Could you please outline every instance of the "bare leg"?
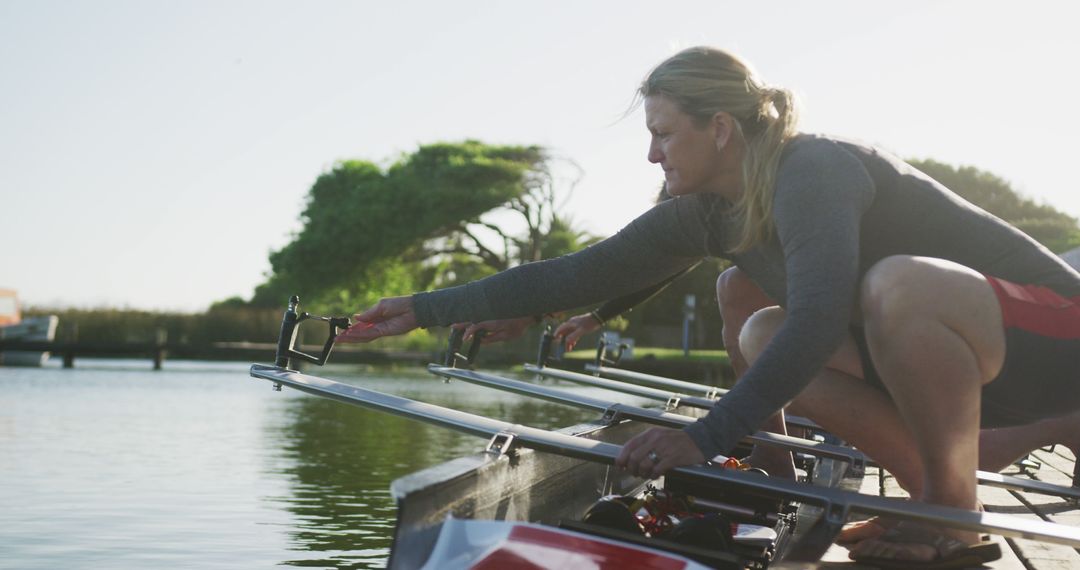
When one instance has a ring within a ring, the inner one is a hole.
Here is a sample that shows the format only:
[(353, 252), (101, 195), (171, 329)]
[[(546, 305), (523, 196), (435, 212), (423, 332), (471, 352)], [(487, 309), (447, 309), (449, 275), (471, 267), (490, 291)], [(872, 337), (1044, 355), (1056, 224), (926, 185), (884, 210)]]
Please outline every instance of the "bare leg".
[[(909, 434), (894, 406), (886, 394), (863, 383), (858, 354), (852, 342), (841, 350), (841, 356), (833, 361), (820, 377), (792, 403), (792, 411), (813, 419), (829, 431), (852, 443), (886, 467), (909, 493), (919, 494), (921, 482), (921, 466)], [(740, 335), (747, 320), (758, 310), (777, 305), (741, 271), (734, 267), (723, 272), (717, 282), (717, 296), (724, 325), (723, 339), (737, 378), (741, 378), (749, 365), (740, 347)], [(761, 467), (774, 476), (794, 478), (794, 466), (791, 454), (769, 446), (756, 446), (751, 457), (751, 464)], [(773, 319), (759, 319), (755, 342), (762, 349), (782, 322), (783, 311), (776, 307)], [(782, 411), (769, 419), (761, 428), (776, 433), (787, 433)], [(882, 429), (866, 430), (872, 424), (879, 424)]]
[(1053, 444), (1064, 444), (1075, 454), (1080, 453), (1080, 411), (1066, 416), (1044, 420), (1031, 424), (1016, 427), (982, 430), (980, 439), (979, 454), (980, 469), (991, 471), (999, 471), (1007, 467), (1033, 449)]
[[(888, 395), (861, 382), (862, 372), (854, 346), (845, 344), (820, 375), (788, 408), (794, 412), (811, 417), (827, 429), (854, 444), (895, 475), (899, 483), (917, 499), (924, 499), (922, 487), (926, 474), (916, 440)], [(978, 464), (981, 469), (997, 471), (1032, 449), (1052, 443), (1063, 443), (1075, 451), (1080, 450), (1080, 412), (1071, 415), (1013, 428), (982, 431)], [(741, 344), (751, 363), (783, 321), (783, 311), (777, 307), (757, 315), (747, 326), (749, 330)], [(987, 379), (995, 376), (1000, 363), (987, 367), (983, 358), (977, 366), (982, 376), (976, 381), (975, 400), (971, 408), (977, 409), (977, 391)], [(849, 541), (873, 536), (882, 533), (882, 525), (865, 530), (854, 529)], [(980, 276), (973, 286), (978, 290), (984, 282)], [(983, 300), (997, 307), (996, 298), (989, 299), (984, 296)], [(975, 339), (974, 346), (986, 345), (985, 339)], [(986, 328), (1001, 331), (1000, 323)], [(966, 477), (974, 490), (973, 475)], [(977, 427), (977, 416), (968, 422)]]
[[(826, 364), (825, 368), (789, 406), (791, 411), (811, 418), (828, 431), (851, 443), (876, 461), (895, 476), (900, 485), (913, 495), (921, 494), (922, 468), (913, 438), (887, 394), (863, 381), (861, 361), (854, 341), (848, 337)], [(751, 362), (755, 361), (783, 322), (786, 313), (777, 306), (759, 311), (746, 323), (740, 342), (744, 356)]]
[[(765, 307), (773, 306), (778, 304), (770, 298), (740, 270), (736, 267), (732, 267), (722, 273), (717, 282), (717, 298), (723, 323), (722, 337), (734, 371), (737, 382), (749, 367), (739, 347), (739, 336), (747, 319), (755, 312)], [(763, 469), (772, 476), (795, 479), (795, 467), (791, 453), (768, 446), (755, 446), (749, 460), (751, 465)], [(766, 431), (787, 435), (783, 411), (768, 419), (760, 428)]]
[[(979, 469), (992, 472), (996, 472), (1006, 468), (1032, 450), (1052, 444), (1066, 445), (1076, 456), (1080, 456), (1080, 412), (1069, 415), (1045, 420), (1031, 424), (1007, 428), (980, 430)], [(900, 451), (902, 445), (913, 444), (911, 437), (898, 438), (893, 447), (882, 451), (891, 454), (878, 463), (904, 469), (906, 471), (894, 473), (899, 484), (915, 497), (920, 496), (922, 461), (915, 450)], [(850, 544), (881, 536), (895, 521), (884, 520), (874, 517), (867, 520), (848, 524), (836, 539), (839, 544)], [(837, 402), (833, 397), (813, 405), (813, 410), (803, 411), (795, 407), (804, 397), (800, 397), (789, 409), (809, 417), (820, 417), (824, 427), (837, 434), (858, 426), (859, 419), (853, 418), (851, 423), (856, 426), (846, 425), (840, 426), (826, 425), (830, 417), (845, 417), (840, 405), (828, 406)], [(852, 441), (861, 449), (866, 450), (868, 444)], [(870, 413), (876, 420), (881, 413)], [(871, 389), (883, 397), (882, 392)], [(837, 390), (828, 390), (834, 395)], [(865, 426), (873, 425), (868, 421)], [(866, 430), (855, 430), (860, 433)]]
[[(938, 259), (905, 257), (887, 258), (871, 269), (863, 283), (862, 305), (871, 355), (923, 459), (920, 501), (974, 510), (977, 502), (974, 472), (978, 466), (980, 389), (996, 376), (1004, 361), (1005, 346), (1000, 309), (991, 287), (980, 274), (954, 263)], [(852, 554), (856, 558), (881, 556), (917, 560), (931, 559), (938, 553), (928, 545), (903, 544), (870, 539), (857, 545)], [(970, 544), (978, 542), (977, 533), (943, 529), (943, 533)]]
[(741, 378), (749, 366), (739, 347), (739, 336), (745, 323), (753, 313), (763, 308), (778, 305), (770, 298), (740, 270), (736, 267), (731, 267), (720, 275), (717, 282), (717, 298), (723, 324), (722, 337), (737, 378)]
[[(811, 418), (827, 430), (854, 445), (892, 473), (899, 484), (915, 497), (921, 493), (922, 466), (911, 435), (887, 393), (864, 382), (861, 359), (853, 339), (847, 338), (820, 373), (788, 407), (789, 411)], [(760, 311), (745, 325), (742, 344), (751, 361), (756, 360), (782, 324), (786, 314), (778, 306)], [(879, 536), (884, 533), (890, 523), (875, 518), (847, 525), (837, 538), (837, 543), (848, 544)]]

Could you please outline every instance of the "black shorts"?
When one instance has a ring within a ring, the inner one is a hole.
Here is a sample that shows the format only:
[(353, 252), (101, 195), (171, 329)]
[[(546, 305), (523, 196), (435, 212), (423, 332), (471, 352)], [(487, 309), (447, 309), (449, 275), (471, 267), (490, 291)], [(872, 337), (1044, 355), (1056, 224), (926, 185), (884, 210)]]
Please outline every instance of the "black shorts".
[[(1006, 358), (1000, 374), (982, 389), (981, 427), (992, 428), (1020, 425), (1080, 410), (1080, 297), (1067, 299), (1045, 287), (1033, 285), (1019, 285), (991, 276), (985, 276), (997, 295), (1002, 310), (1006, 339)], [(862, 327), (852, 327), (851, 333), (858, 348), (866, 381), (884, 391), (885, 387), (871, 359)]]

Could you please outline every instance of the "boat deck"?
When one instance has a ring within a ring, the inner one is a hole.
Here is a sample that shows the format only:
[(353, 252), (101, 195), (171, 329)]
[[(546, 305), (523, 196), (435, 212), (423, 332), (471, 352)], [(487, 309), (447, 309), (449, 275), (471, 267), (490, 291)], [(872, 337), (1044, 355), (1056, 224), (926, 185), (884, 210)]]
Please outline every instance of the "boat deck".
[[(988, 511), (1037, 519), (1080, 527), (1080, 504), (1051, 496), (980, 486), (978, 495)], [(1023, 539), (994, 538), (1002, 544), (1003, 559), (988, 565), (989, 568), (1015, 570), (1056, 570), (1080, 568), (1080, 552), (1076, 549), (1061, 545), (1044, 543)], [(1004, 471), (1004, 474), (1066, 486), (1072, 485), (1072, 474), (1076, 458), (1065, 446), (1037, 450), (1030, 455), (1025, 467), (1015, 465)], [(851, 569), (870, 568), (849, 561), (847, 549), (834, 544), (823, 559), (825, 566)], [(861, 493), (878, 494), (880, 486), (880, 475), (877, 468), (868, 468)], [(907, 495), (886, 471), (884, 480), (886, 497), (902, 497)]]

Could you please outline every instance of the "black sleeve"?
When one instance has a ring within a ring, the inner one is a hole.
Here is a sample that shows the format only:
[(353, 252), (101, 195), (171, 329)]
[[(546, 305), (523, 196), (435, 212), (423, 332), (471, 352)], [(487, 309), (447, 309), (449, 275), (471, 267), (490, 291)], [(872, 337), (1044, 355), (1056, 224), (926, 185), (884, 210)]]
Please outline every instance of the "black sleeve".
[(686, 431), (707, 457), (728, 452), (741, 438), (758, 429), (765, 420), (786, 405), (808, 385), (838, 348), (845, 337), (857, 288), (861, 217), (874, 197), (873, 183), (858, 159), (831, 141), (818, 141), (803, 146), (789, 156), (778, 174), (773, 209), (779, 242), (783, 250), (787, 287), (785, 320), (763, 352), (735, 387), (701, 420), (687, 427)]
[(561, 311), (592, 304), (645, 289), (700, 260), (705, 254), (705, 243), (709, 233), (706, 225), (707, 211), (700, 196), (692, 195), (667, 201), (652, 208), (613, 236), (578, 252), (552, 259), (521, 265), (466, 285), (413, 295), (414, 311), (421, 326), (449, 325), (453, 323), (519, 317)]

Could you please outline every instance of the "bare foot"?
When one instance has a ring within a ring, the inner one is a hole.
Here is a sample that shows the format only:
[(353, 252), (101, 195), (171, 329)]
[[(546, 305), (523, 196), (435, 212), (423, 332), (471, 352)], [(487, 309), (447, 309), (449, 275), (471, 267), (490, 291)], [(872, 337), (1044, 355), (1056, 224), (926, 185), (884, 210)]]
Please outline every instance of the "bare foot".
[(858, 543), (870, 539), (875, 539), (881, 536), (890, 528), (895, 525), (897, 521), (880, 517), (873, 517), (867, 520), (854, 522), (846, 524), (837, 536), (835, 543), (842, 545), (848, 545)]

